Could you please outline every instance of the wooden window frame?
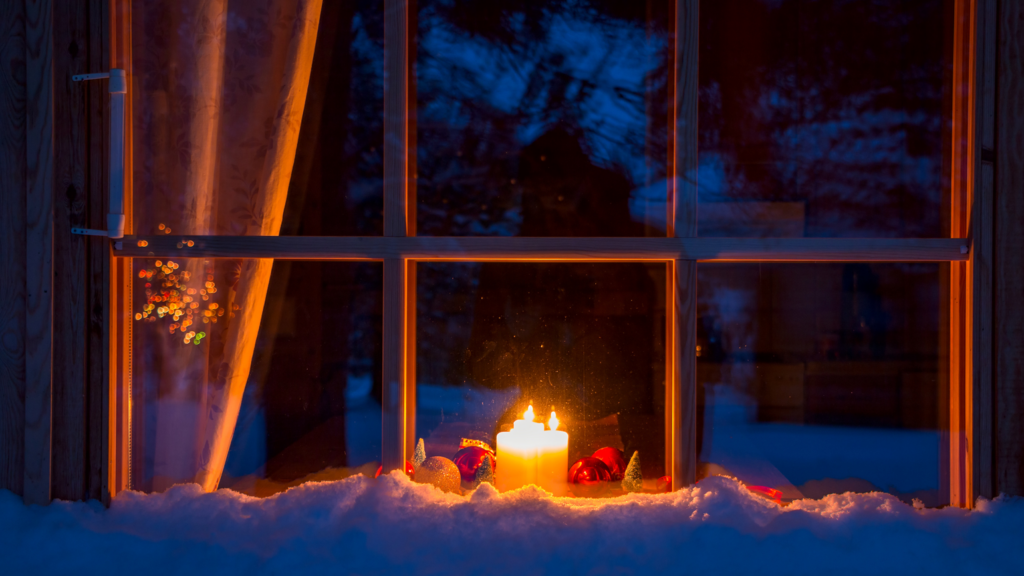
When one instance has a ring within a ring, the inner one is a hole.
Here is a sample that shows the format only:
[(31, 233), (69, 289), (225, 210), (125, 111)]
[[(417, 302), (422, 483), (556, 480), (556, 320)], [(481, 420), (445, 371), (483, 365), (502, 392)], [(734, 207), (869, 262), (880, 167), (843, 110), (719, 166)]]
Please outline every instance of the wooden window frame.
[[(696, 480), (696, 283), (698, 262), (949, 262), (948, 470), (950, 503), (970, 508), (978, 495), (992, 496), (992, 258), (994, 113), (996, 0), (956, 0), (954, 22), (950, 237), (933, 239), (879, 238), (697, 238), (697, 183), (679, 176), (697, 173), (698, 0), (676, 0), (673, 109), (670, 124), (668, 231), (664, 238), (614, 238), (424, 237), (416, 235), (414, 95), (410, 56), (414, 0), (385, 0), (384, 235), (376, 237), (132, 236), (130, 181), (125, 195), (128, 237), (111, 243), (109, 389), (104, 414), (107, 430), (107, 498), (129, 487), (132, 286), (132, 258), (267, 258), (383, 262), (383, 407), (382, 460), (385, 470), (401, 469), (413, 448), (415, 428), (416, 263), (423, 261), (586, 262), (660, 261), (666, 264), (666, 466), (675, 490)], [(130, 2), (111, 0), (111, 66), (130, 70)], [(127, 127), (126, 171), (131, 172), (131, 126)], [(182, 239), (193, 240), (192, 246), (179, 247)], [(131, 111), (131, 89), (126, 106)]]

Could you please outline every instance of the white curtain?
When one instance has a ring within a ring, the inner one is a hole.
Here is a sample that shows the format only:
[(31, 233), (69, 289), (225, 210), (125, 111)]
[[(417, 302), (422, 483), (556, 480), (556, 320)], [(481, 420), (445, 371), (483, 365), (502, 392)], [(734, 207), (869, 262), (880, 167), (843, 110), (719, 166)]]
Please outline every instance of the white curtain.
[[(170, 234), (184, 241), (188, 235), (278, 235), (281, 224), (308, 86), (322, 0), (134, 0), (132, 8), (132, 100), (134, 119), (134, 222), (136, 234)], [(139, 488), (160, 490), (179, 482), (199, 482), (208, 492), (218, 488), (249, 372), (273, 263), (271, 259), (209, 260), (194, 258), (172, 263), (140, 258), (135, 266), (133, 345), (133, 398), (142, 404), (133, 408), (133, 469)], [(192, 312), (192, 325), (184, 326), (187, 317), (168, 309), (173, 305)], [(197, 341), (189, 332), (207, 334)]]

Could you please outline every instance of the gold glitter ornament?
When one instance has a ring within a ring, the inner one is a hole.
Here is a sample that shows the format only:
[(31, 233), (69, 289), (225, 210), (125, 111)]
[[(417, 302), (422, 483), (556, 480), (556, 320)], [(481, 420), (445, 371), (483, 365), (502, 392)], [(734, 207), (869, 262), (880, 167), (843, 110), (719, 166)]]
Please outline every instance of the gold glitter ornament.
[(461, 484), (461, 475), (457, 466), (450, 460), (443, 457), (435, 456), (426, 459), (415, 471), (415, 481), (419, 483), (428, 483), (446, 492), (460, 493)]

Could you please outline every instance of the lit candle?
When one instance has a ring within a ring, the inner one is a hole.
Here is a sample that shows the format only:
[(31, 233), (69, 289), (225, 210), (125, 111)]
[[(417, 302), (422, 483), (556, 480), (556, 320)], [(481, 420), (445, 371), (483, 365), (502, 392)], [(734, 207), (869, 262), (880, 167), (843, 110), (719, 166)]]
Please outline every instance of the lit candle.
[(523, 419), (515, 421), (511, 431), (498, 433), (497, 438), (497, 462), (501, 462), (495, 474), (496, 487), (502, 491), (510, 490), (533, 484), (537, 485), (560, 497), (566, 493), (568, 457), (568, 433), (557, 430), (559, 422), (553, 410), (549, 424), (551, 430), (544, 430), (544, 423), (533, 422), (534, 416), (532, 404), (525, 413)]
[(538, 484), (542, 487), (556, 496), (565, 496), (567, 491), (568, 449), (568, 432), (557, 430), (559, 423), (554, 410), (549, 420), (549, 430), (544, 432), (544, 440), (542, 446), (538, 451), (539, 460), (538, 471)]

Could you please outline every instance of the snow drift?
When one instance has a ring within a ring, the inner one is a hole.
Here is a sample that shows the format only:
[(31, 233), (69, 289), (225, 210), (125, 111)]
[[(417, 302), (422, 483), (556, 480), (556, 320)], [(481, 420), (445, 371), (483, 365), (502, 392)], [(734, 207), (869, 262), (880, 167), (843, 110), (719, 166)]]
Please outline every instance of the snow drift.
[(123, 493), (106, 509), (98, 503), (55, 502), (47, 507), (27, 507), (11, 492), (0, 491), (0, 556), (5, 574), (43, 573), (232, 574), (275, 573), (532, 574), (713, 573), (808, 574), (1024, 573), (1020, 547), (1024, 539), (1024, 499), (982, 500), (975, 511), (912, 507), (885, 493), (832, 495), (819, 500), (799, 500), (784, 508), (749, 492), (737, 481), (716, 476), (676, 493), (656, 495), (635, 494), (604, 500), (553, 498), (533, 486), (502, 495), (486, 484), (467, 497), (447, 494), (394, 473), (376, 480), (361, 476), (334, 482), (306, 484), (262, 500), (223, 490), (207, 495), (195, 485), (177, 486), (162, 494)]

